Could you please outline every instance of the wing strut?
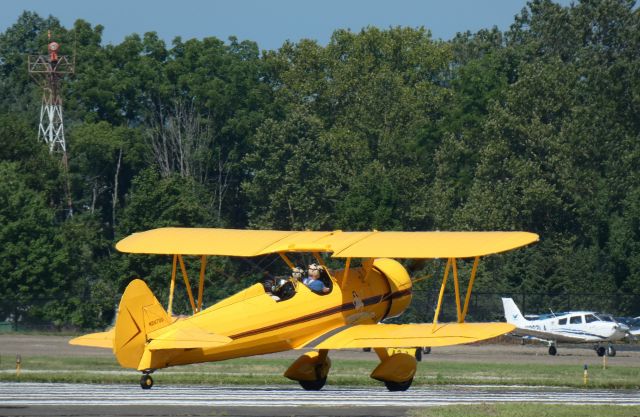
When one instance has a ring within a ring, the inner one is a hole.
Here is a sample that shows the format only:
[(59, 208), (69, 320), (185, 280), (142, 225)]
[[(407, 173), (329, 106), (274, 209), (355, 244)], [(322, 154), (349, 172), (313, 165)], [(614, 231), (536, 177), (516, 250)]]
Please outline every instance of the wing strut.
[(173, 254), (172, 271), (169, 298), (167, 310), (169, 316), (171, 317), (172, 315), (172, 309), (173, 299), (175, 288), (175, 283), (177, 268), (177, 255)]
[(182, 255), (178, 255), (178, 258), (183, 276), (183, 277), (189, 298), (190, 303), (192, 307), (194, 314), (197, 312), (191, 288), (186, 269)]
[(204, 285), (204, 281), (207, 263), (207, 259), (206, 255), (201, 255), (201, 262), (199, 278), (198, 294), (197, 305), (194, 299), (191, 287), (182, 255), (178, 254), (174, 254), (173, 257), (171, 279), (167, 312), (172, 317), (172, 308), (175, 289), (175, 284), (177, 272), (177, 264), (179, 260), (181, 270), (189, 298), (194, 314), (198, 312), (202, 311)]
[(448, 258), (443, 279), (436, 309), (433, 322), (433, 331), (435, 331), (437, 325), (443, 297), (446, 286), (447, 281), (452, 258)]
[(479, 261), (479, 256), (475, 256), (470, 278), (465, 296), (464, 304), (461, 308), (461, 303), (458, 273), (457, 260), (456, 258), (448, 258), (441, 286), (433, 322), (433, 330), (437, 326), (443, 298), (447, 283), (450, 269), (453, 269), (453, 275), (457, 317), (457, 323), (463, 323), (467, 314), (471, 295)]
[(201, 255), (201, 263), (198, 292), (197, 310), (198, 312), (202, 311), (203, 294), (204, 286), (204, 281), (207, 263), (206, 255)]
[(296, 266), (292, 263), (292, 262), (286, 255), (284, 252), (278, 252), (279, 255), (288, 266), (292, 269)]
[(476, 277), (477, 269), (479, 262), (479, 256), (475, 256), (474, 263), (472, 269), (469, 283), (465, 298), (464, 307), (462, 315), (462, 320), (459, 319), (459, 322), (464, 322), (464, 320), (468, 311), (469, 304), (474, 282)]
[(351, 259), (349, 256), (346, 260), (342, 278), (340, 284), (341, 287), (344, 288), (346, 284), (348, 277), (350, 267)]

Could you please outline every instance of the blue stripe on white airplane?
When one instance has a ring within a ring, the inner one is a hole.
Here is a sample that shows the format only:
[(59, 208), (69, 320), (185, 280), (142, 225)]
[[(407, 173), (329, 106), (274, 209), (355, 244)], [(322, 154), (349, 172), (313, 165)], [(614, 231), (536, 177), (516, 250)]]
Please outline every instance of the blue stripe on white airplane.
[[(580, 343), (595, 343), (594, 348), (600, 357), (606, 353), (610, 356), (615, 356), (615, 350), (611, 343), (622, 339), (629, 335), (629, 327), (615, 321), (611, 316), (588, 311), (574, 311), (548, 315), (541, 315), (534, 319), (526, 319), (511, 298), (502, 298), (506, 321), (516, 326), (515, 335), (528, 338), (533, 338), (547, 342), (549, 346), (549, 353), (554, 356), (557, 351), (556, 346), (557, 342)], [(608, 349), (598, 344), (602, 342), (609, 342)]]

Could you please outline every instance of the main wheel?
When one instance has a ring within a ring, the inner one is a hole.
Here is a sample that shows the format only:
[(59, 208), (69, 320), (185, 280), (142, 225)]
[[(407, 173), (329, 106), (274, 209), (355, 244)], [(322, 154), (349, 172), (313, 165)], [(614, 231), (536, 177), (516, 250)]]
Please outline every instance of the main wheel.
[(612, 357), (616, 356), (616, 349), (612, 346), (608, 346), (606, 354), (608, 355), (606, 356)]
[(322, 389), (326, 382), (327, 377), (312, 381), (298, 381), (302, 388), (309, 391), (318, 391)]
[(406, 391), (411, 386), (413, 379), (412, 377), (410, 380), (402, 382), (398, 382), (384, 381), (384, 383), (388, 390), (391, 392)]
[(424, 347), (423, 350), (423, 354), (430, 354), (431, 352), (431, 347)]
[(550, 346), (548, 350), (549, 355), (554, 356), (557, 354), (557, 348), (554, 346)]
[(143, 374), (140, 380), (140, 384), (142, 389), (151, 389), (154, 383), (152, 377), (148, 374)]
[(598, 355), (600, 357), (604, 356), (606, 353), (606, 348), (602, 346), (601, 346), (596, 349), (597, 356)]

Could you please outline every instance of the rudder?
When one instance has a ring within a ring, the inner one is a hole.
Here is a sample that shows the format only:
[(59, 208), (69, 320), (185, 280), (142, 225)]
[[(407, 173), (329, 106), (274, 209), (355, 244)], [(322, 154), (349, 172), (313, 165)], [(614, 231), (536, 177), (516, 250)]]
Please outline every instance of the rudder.
[(148, 333), (168, 326), (172, 320), (143, 280), (135, 279), (128, 284), (122, 296), (119, 306), (119, 312), (116, 320), (113, 352), (122, 367), (137, 369), (144, 352)]
[(502, 298), (503, 305), (505, 318), (507, 322), (516, 326), (527, 322), (528, 320), (525, 319), (517, 306), (514, 301), (510, 298)]

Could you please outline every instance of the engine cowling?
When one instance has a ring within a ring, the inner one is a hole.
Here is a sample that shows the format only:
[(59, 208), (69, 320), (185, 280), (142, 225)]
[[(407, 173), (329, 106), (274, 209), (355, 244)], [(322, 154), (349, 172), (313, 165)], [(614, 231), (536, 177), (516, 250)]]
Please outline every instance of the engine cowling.
[(379, 271), (387, 280), (389, 287), (391, 301), (384, 318), (388, 318), (395, 317), (403, 313), (409, 307), (412, 297), (412, 283), (409, 275), (405, 268), (398, 262), (392, 259), (386, 258), (380, 258), (374, 260), (373, 268)]

